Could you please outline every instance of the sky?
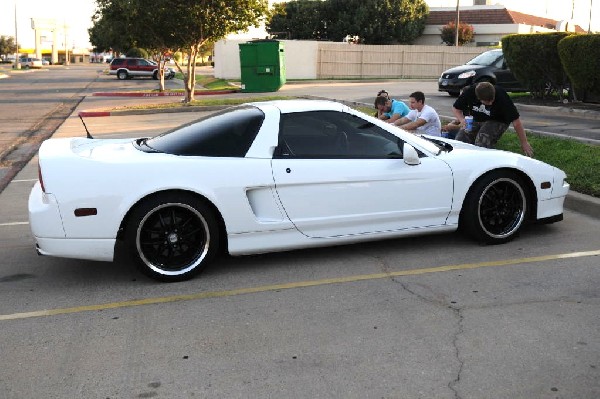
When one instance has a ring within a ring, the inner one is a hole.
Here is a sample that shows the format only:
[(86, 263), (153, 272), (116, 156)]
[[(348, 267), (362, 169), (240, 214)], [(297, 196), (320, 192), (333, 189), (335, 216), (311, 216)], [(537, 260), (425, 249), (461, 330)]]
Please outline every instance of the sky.
[[(67, 44), (69, 48), (86, 48), (90, 47), (87, 30), (91, 25), (91, 17), (95, 9), (95, 0), (0, 0), (0, 35), (15, 36), (15, 7), (18, 40), (22, 48), (33, 48), (35, 40), (31, 22), (32, 18), (53, 19), (61, 26), (67, 25)], [(590, 18), (590, 6), (592, 5), (591, 31), (600, 31), (600, 0), (593, 4), (593, 0), (499, 0), (490, 2), (494, 4), (501, 4), (512, 10), (557, 20), (570, 19), (574, 3), (574, 21), (587, 31)], [(430, 7), (456, 7), (457, 1), (463, 6), (474, 5), (472, 0), (425, 0)], [(64, 46), (64, 38), (61, 31), (58, 38), (61, 47)], [(52, 40), (48, 33), (48, 43)]]

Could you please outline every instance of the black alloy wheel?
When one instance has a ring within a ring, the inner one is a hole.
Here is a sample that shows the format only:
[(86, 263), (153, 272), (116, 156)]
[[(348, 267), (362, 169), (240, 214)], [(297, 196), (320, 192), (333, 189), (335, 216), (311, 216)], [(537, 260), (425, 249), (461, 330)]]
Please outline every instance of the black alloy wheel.
[(460, 223), (466, 228), (467, 233), (477, 240), (492, 244), (500, 244), (510, 240), (516, 236), (527, 219), (528, 207), (527, 191), (521, 179), (515, 174), (511, 172), (492, 172), (476, 182), (465, 201)]
[(215, 218), (211, 210), (200, 200), (188, 194), (176, 193), (169, 193), (154, 197), (138, 206), (132, 213), (126, 235), (127, 246), (141, 271), (152, 278), (163, 281), (180, 281), (188, 279), (200, 272), (212, 258), (217, 251), (218, 241), (218, 230)]

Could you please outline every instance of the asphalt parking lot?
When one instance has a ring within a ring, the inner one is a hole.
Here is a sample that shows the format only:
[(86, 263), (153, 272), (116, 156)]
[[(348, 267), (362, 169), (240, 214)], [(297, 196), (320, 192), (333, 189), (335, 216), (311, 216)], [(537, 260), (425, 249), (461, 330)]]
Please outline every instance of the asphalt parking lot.
[[(528, 226), (516, 240), (501, 246), (481, 246), (456, 233), (337, 247), (233, 258), (221, 257), (196, 279), (176, 284), (157, 283), (142, 276), (122, 257), (111, 263), (37, 257), (27, 222), (27, 195), (38, 176), (34, 157), (0, 195), (0, 398), (52, 397), (145, 398), (243, 398), (252, 397), (337, 398), (596, 398), (600, 396), (600, 298), (598, 262), (600, 251), (599, 220), (568, 208), (560, 224)], [(151, 136), (202, 115), (187, 113), (112, 116), (85, 120), (95, 138)], [(75, 112), (58, 129), (53, 137), (80, 136), (84, 134)], [(99, 99), (85, 98), (75, 111), (103, 108)], [(328, 92), (347, 89), (327, 87)]]

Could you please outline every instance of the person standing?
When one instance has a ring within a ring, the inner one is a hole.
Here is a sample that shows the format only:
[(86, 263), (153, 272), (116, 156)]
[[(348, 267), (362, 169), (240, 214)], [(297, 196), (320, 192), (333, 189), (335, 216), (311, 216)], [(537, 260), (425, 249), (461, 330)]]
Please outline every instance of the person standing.
[[(532, 157), (534, 153), (532, 148), (528, 141), (518, 112), (512, 100), (508, 95), (505, 90), (488, 82), (481, 82), (462, 92), (453, 105), (453, 113), (460, 123), (461, 127), (456, 136), (457, 140), (488, 148), (494, 148), (498, 140), (507, 129), (511, 123), (516, 131), (523, 153), (528, 156)], [(465, 119), (466, 114), (473, 115), (473, 122), (471, 128), (467, 130)]]
[(409, 104), (411, 111), (405, 116), (394, 122), (395, 125), (405, 130), (412, 131), (415, 133), (425, 134), (435, 136), (441, 136), (441, 124), (439, 116), (435, 110), (430, 106), (425, 104), (425, 97), (424, 93), (420, 91), (416, 91), (409, 95)]
[(384, 120), (389, 123), (392, 123), (404, 116), (405, 116), (411, 111), (408, 107), (404, 102), (392, 99), (387, 96), (381, 95), (376, 97), (374, 105), (378, 112), (378, 118)]

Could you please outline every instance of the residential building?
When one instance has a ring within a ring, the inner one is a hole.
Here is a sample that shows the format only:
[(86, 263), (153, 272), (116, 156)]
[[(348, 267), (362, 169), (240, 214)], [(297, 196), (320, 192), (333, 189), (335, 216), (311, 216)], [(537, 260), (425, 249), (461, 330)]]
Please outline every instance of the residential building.
[[(502, 37), (511, 34), (523, 34), (543, 32), (570, 31), (585, 32), (581, 27), (568, 20), (556, 20), (523, 13), (510, 10), (503, 6), (495, 5), (476, 5), (472, 6), (459, 7), (459, 22), (468, 24), (473, 26), (475, 34), (474, 42), (469, 45), (476, 46), (495, 46), (500, 44)], [(422, 36), (417, 39), (414, 44), (425, 45), (437, 45), (442, 44), (440, 35), (442, 27), (452, 21), (456, 21), (457, 14), (456, 7), (432, 7), (426, 22), (426, 26)]]

